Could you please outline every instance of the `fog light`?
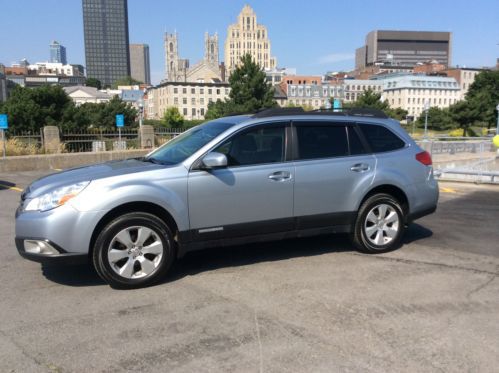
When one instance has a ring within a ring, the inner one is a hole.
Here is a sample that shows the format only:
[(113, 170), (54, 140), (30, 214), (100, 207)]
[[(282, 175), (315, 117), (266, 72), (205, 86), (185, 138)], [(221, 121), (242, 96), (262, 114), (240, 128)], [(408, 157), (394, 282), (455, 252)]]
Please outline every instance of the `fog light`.
[(32, 240), (25, 240), (24, 243), (24, 247), (26, 252), (35, 254), (48, 255), (56, 255), (60, 253), (52, 246), (47, 242), (46, 241)]

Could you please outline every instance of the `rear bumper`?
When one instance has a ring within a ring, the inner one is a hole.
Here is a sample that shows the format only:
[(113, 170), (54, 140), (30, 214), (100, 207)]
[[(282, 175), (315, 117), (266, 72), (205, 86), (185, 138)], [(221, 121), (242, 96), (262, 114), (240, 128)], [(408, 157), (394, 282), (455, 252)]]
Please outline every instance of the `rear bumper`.
[(26, 252), (24, 245), (24, 240), (29, 238), (24, 238), (16, 237), (15, 240), (16, 247), (20, 255), (24, 258), (33, 261), (45, 264), (57, 264), (66, 265), (83, 264), (88, 262), (88, 254), (84, 253), (69, 253), (64, 250), (53, 243), (47, 240), (46, 241), (60, 253), (51, 255)]
[(432, 206), (432, 207), (409, 214), (406, 219), (406, 224), (410, 224), (411, 223), (415, 220), (425, 216), (431, 214), (435, 212), (437, 208), (437, 205)]

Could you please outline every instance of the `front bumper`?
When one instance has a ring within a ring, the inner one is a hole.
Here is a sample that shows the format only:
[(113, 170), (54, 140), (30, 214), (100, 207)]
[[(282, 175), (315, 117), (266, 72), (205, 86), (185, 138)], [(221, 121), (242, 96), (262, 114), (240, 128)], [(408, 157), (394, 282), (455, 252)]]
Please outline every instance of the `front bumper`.
[(87, 255), (89, 251), (91, 238), (96, 225), (105, 214), (105, 211), (97, 211), (81, 212), (72, 207), (70, 202), (51, 210), (43, 212), (31, 211), (26, 212), (18, 211), (16, 217), (15, 238), (28, 240), (33, 239), (38, 239), (52, 243), (61, 248), (60, 253), (82, 254)]
[(64, 250), (48, 240), (34, 239), (40, 241), (45, 241), (59, 253), (55, 254), (47, 254), (35, 253), (26, 251), (24, 242), (27, 240), (35, 240), (31, 238), (24, 238), (16, 237), (15, 242), (17, 249), (19, 253), (23, 258), (33, 261), (45, 264), (63, 264), (67, 265), (78, 264), (83, 264), (88, 262), (88, 254), (84, 253), (69, 253)]

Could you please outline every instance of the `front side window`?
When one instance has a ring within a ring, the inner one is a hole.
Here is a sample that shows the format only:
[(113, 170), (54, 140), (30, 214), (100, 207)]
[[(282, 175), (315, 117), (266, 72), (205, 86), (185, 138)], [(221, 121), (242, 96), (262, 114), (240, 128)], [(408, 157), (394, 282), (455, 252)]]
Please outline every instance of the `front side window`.
[(303, 160), (347, 156), (348, 154), (348, 143), (346, 129), (345, 125), (337, 125), (314, 123), (298, 123), (296, 129), (298, 140), (298, 159)]
[(281, 162), (284, 162), (285, 134), (285, 126), (274, 126), (261, 127), (239, 133), (234, 136), (216, 148), (215, 151), (226, 155), (228, 162), (228, 166), (242, 166)]
[(379, 125), (366, 124), (364, 125), (359, 125), (360, 129), (370, 146), (373, 152), (383, 152), (396, 150), (404, 147), (405, 145), (404, 141), (403, 141), (391, 131), (384, 127)]
[(170, 165), (176, 164), (183, 161), (224, 131), (234, 125), (234, 123), (227, 123), (215, 120), (193, 128), (176, 137), (150, 154), (146, 159), (152, 162)]

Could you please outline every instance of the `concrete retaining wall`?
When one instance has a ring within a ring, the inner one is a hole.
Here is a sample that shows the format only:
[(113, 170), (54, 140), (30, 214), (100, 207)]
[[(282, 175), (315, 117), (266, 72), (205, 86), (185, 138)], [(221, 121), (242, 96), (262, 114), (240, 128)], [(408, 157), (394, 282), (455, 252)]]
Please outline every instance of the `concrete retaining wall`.
[(143, 156), (151, 150), (126, 150), (124, 151), (90, 152), (80, 153), (68, 153), (40, 155), (18, 156), (11, 156), (4, 159), (0, 157), (0, 172), (9, 172), (34, 170), (65, 169), (90, 164), (99, 163), (111, 160), (117, 160)]

